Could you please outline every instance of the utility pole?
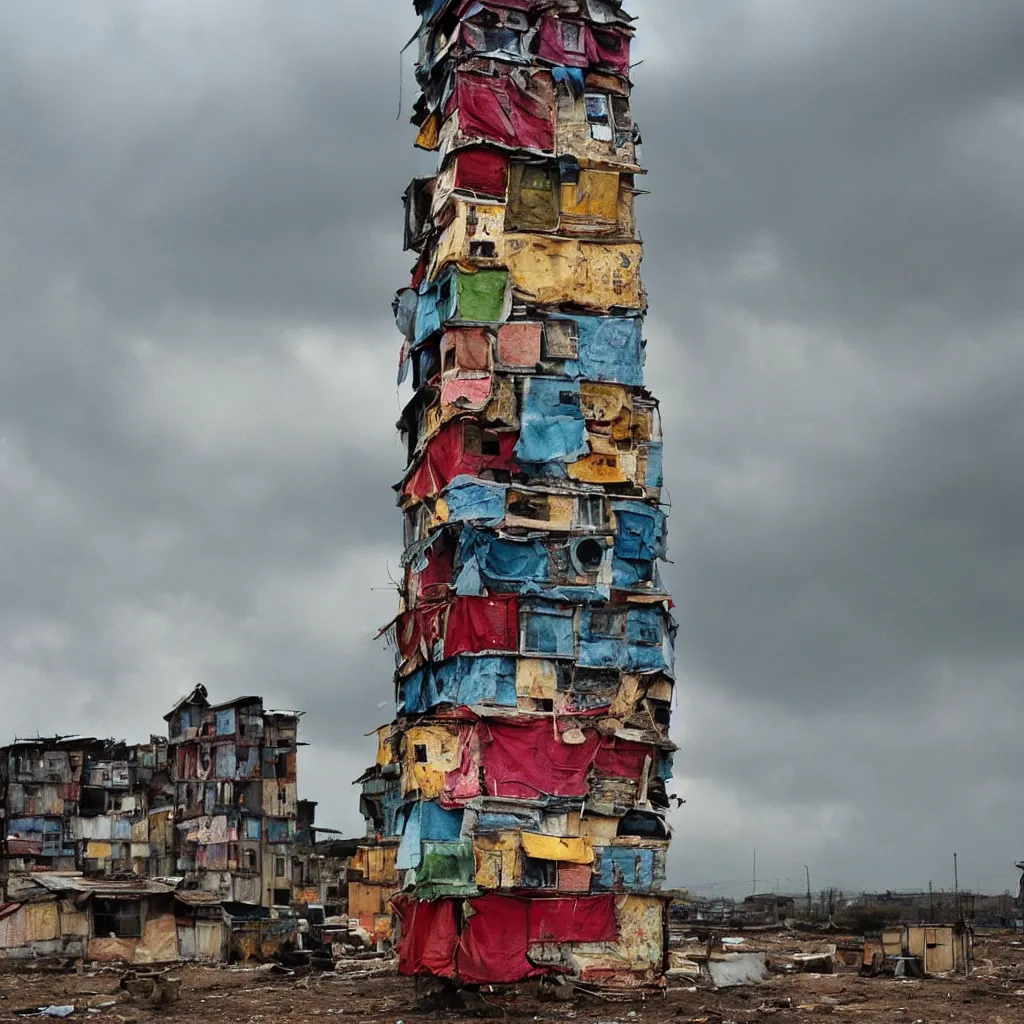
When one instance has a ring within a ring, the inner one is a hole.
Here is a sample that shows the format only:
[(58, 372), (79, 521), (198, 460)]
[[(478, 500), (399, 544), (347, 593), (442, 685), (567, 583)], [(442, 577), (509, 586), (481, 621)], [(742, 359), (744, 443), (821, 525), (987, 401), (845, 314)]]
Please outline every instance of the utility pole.
[(955, 851), (953, 855), (954, 865), (955, 906), (956, 920), (959, 921), (960, 917), (960, 903), (958, 881), (958, 861), (957, 854)]
[(933, 885), (931, 879), (928, 886), (929, 896), (929, 922), (934, 923), (934, 913), (933, 890)]
[(756, 856), (756, 848), (754, 848), (753, 855), (753, 882), (752, 895), (756, 895), (757, 889), (757, 879)]
[(809, 873), (809, 867), (805, 865), (805, 869), (807, 889), (807, 907), (808, 919), (810, 919), (812, 915), (812, 904), (811, 885)]

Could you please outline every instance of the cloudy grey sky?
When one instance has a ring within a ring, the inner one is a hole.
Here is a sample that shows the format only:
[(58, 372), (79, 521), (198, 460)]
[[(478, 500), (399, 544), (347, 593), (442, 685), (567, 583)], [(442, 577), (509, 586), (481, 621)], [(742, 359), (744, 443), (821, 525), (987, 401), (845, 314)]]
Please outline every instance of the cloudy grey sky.
[[(653, 193), (641, 210), (650, 301), (648, 378), (664, 403), (674, 562), (667, 573), (680, 615), (677, 791), (689, 801), (677, 815), (671, 881), (743, 895), (755, 847), (763, 885), (801, 888), (805, 863), (816, 887), (951, 886), (954, 849), (966, 884), (997, 891), (1016, 884), (1012, 862), (1022, 856), (1024, 613), (1024, 202), (1024, 5), (1014, 0), (632, 0), (639, 22), (635, 101)], [(305, 708), (301, 791), (319, 801), (322, 824), (358, 831), (354, 779), (374, 748), (362, 735), (389, 716), (391, 658), (371, 637), (394, 610), (400, 528), (390, 486), (401, 470), (391, 296), (412, 262), (401, 252), (399, 195), (424, 164), (399, 105), (399, 50), (416, 27), (409, 0), (91, 0), (9, 0), (0, 7), (0, 531), (3, 736), (60, 730), (145, 738), (177, 696), (202, 680), (215, 698), (262, 692), (273, 706)]]

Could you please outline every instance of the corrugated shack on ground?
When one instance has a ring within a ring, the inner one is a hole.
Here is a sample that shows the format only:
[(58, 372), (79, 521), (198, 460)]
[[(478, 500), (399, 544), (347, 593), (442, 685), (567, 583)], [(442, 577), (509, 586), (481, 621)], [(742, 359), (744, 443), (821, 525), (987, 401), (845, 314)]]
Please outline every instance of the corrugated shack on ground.
[(179, 880), (123, 880), (88, 878), (72, 873), (52, 873), (12, 878), (8, 885), (8, 902), (0, 907), (0, 958), (25, 959), (56, 956), (137, 963), (149, 963), (175, 960), (179, 957), (175, 915), (175, 891)]
[(658, 984), (665, 968), (667, 813), (673, 746), (668, 733), (675, 686), (673, 607), (658, 568), (667, 557), (667, 511), (662, 502), (662, 431), (657, 400), (645, 387), (644, 293), (635, 213), (641, 136), (631, 114), (629, 72), (633, 22), (618, 0), (419, 0), (418, 147), (438, 152), (438, 174), (414, 179), (405, 195), (405, 242), (417, 261), (393, 305), (404, 342), (399, 360), (399, 383), (410, 377), (414, 392), (398, 423), (407, 443), (408, 465), (396, 487), (405, 540), (399, 616), (381, 633), (395, 649), (396, 720), (378, 730), (376, 763), (358, 780), (368, 836), (350, 892), (350, 911), (370, 933), (384, 934), (393, 909), (401, 970), (464, 984), (510, 982), (568, 972), (584, 984), (623, 988)]

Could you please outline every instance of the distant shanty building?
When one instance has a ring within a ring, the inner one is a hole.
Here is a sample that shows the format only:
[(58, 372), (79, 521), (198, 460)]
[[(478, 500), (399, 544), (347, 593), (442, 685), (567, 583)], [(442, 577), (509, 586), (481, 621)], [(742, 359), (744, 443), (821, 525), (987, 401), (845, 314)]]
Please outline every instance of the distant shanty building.
[(247, 696), (216, 705), (210, 702), (206, 688), (198, 685), (166, 714), (167, 735), (136, 746), (113, 740), (57, 736), (20, 739), (0, 750), (0, 958), (66, 956), (144, 962), (177, 957), (220, 960), (231, 950), (258, 951), (264, 941), (285, 942), (310, 904), (329, 904), (333, 914), (344, 914), (349, 865), (357, 844), (339, 839), (318, 843), (314, 802), (297, 800), (298, 712), (268, 711), (260, 697)]
[(164, 717), (168, 723), (169, 805), (153, 812), (154, 827), (162, 841), (160, 856), (173, 861), (175, 875), (183, 875), (190, 886), (216, 893), (225, 900), (267, 906), (289, 906), (292, 901), (292, 871), (298, 813), (296, 774), (298, 713), (266, 712), (260, 697), (243, 697), (215, 706), (208, 701), (205, 687), (198, 686)]

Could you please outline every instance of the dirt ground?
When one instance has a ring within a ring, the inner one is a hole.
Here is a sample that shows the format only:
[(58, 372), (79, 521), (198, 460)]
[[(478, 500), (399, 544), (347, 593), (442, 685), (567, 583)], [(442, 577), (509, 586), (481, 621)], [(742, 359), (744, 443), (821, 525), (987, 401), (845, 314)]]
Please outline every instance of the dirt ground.
[(36, 964), (0, 968), (0, 1022), (25, 1022), (15, 1011), (51, 1004), (76, 1006), (69, 1022), (95, 1021), (99, 1024), (147, 1024), (152, 1021), (200, 1021), (212, 1024), (284, 1024), (341, 1018), (356, 1024), (459, 1024), (487, 1017), (545, 1024), (742, 1024), (769, 1020), (783, 1024), (819, 1021), (825, 1016), (836, 1022), (931, 1024), (938, 1021), (971, 1024), (1024, 1024), (1024, 949), (1012, 935), (979, 937), (971, 976), (910, 980), (859, 977), (856, 968), (840, 968), (832, 975), (775, 975), (761, 985), (715, 992), (708, 988), (670, 987), (665, 993), (642, 1002), (624, 1003), (585, 997), (572, 1003), (539, 1002), (534, 985), (522, 985), (516, 993), (489, 994), (472, 1010), (425, 1013), (417, 1009), (413, 982), (389, 973), (366, 978), (366, 973), (288, 975), (269, 968), (240, 968), (185, 965), (171, 969), (169, 976), (181, 979), (180, 999), (166, 1008), (154, 1009), (138, 1003), (120, 985), (123, 969), (86, 967), (77, 971), (53, 971)]

